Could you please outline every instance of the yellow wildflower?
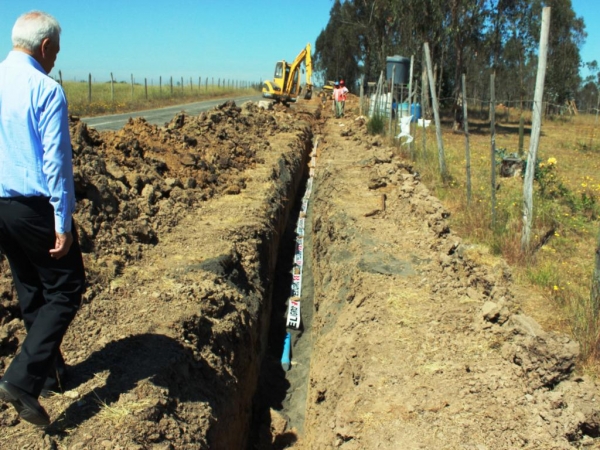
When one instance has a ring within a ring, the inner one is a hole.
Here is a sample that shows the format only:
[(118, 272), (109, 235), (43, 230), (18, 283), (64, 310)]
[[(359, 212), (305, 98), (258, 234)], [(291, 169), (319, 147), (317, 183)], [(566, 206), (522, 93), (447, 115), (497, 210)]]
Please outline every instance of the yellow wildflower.
[(556, 158), (552, 157), (550, 157), (547, 162), (549, 166), (555, 165), (557, 162)]

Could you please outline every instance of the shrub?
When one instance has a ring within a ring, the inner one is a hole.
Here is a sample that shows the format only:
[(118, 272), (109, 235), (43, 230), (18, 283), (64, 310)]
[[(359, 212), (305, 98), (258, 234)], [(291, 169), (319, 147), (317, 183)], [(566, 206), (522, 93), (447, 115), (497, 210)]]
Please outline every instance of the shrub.
[(383, 134), (385, 127), (385, 121), (384, 117), (376, 113), (373, 117), (371, 117), (367, 123), (367, 129), (368, 133), (372, 135)]

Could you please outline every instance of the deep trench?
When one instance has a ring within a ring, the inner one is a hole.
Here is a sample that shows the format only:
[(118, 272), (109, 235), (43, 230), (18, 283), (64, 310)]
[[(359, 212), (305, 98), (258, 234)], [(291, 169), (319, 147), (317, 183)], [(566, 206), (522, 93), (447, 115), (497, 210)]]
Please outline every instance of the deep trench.
[[(308, 202), (308, 207), (305, 213), (304, 254), (302, 270), (301, 321), (299, 329), (289, 328), (286, 324), (288, 301), (291, 296), (292, 278), (296, 248), (297, 226), (307, 188), (309, 177), (309, 158), (303, 158), (301, 180), (295, 196), (292, 200), (293, 204), (283, 230), (277, 255), (277, 261), (273, 275), (270, 322), (266, 337), (266, 350), (262, 360), (256, 393), (254, 397), (247, 450), (268, 449), (283, 449), (294, 443), (303, 432), (304, 418), (310, 362), (310, 352), (312, 345), (309, 332), (312, 319), (313, 291), (311, 259), (309, 250), (312, 245), (312, 235), (308, 226), (311, 213), (312, 197)], [(271, 423), (270, 410), (276, 410), (287, 422), (287, 430), (283, 435), (271, 436), (270, 429)], [(291, 367), (286, 371), (281, 364), (285, 336), (288, 331), (291, 335)]]

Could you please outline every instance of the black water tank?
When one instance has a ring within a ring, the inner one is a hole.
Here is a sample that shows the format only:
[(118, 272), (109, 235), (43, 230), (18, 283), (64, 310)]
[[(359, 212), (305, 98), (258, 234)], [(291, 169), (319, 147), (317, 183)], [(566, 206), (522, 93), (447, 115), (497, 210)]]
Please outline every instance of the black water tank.
[(394, 84), (408, 85), (409, 81), (410, 59), (402, 56), (394, 55), (396, 56), (390, 56), (386, 58), (386, 76), (388, 80), (392, 80), (392, 68), (395, 67), (394, 76)]

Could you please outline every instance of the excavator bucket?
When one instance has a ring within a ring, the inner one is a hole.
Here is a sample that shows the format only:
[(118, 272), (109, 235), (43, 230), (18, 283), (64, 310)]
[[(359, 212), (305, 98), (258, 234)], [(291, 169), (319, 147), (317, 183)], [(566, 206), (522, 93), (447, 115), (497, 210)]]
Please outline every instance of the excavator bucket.
[(309, 100), (312, 98), (312, 86), (308, 85), (307, 87), (306, 85), (306, 92), (304, 96), (304, 99)]

